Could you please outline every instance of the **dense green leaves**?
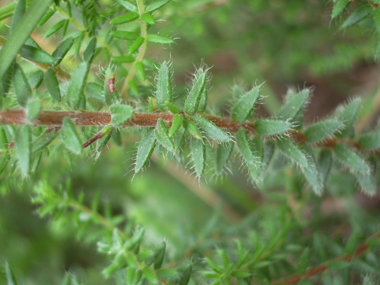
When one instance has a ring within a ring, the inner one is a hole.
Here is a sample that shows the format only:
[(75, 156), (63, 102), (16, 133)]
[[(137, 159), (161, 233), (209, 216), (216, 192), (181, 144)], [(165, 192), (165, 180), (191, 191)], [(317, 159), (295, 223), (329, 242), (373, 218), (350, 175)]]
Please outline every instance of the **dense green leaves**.
[(256, 86), (242, 96), (234, 105), (231, 111), (231, 115), (232, 119), (241, 124), (242, 123), (248, 118), (252, 111), (260, 95), (260, 87), (262, 86)]
[(18, 25), (14, 29), (11, 35), (3, 47), (0, 52), (0, 79), (2, 79), (4, 75), (10, 66), (13, 62), (16, 56), (29, 36), (49, 7), (53, 0), (34, 0), (30, 6), (22, 17), (19, 21)]

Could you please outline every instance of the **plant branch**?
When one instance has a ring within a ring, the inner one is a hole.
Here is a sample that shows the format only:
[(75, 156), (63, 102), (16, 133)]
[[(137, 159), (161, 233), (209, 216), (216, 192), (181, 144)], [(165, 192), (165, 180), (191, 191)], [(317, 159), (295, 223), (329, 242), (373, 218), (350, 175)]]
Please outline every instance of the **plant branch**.
[(141, 15), (145, 12), (145, 8), (143, 2), (143, 0), (137, 0), (137, 4), (140, 17), (139, 16), (139, 21), (140, 25), (141, 35), (144, 39), (144, 40), (139, 50), (139, 52), (135, 60), (131, 65), (128, 75), (125, 80), (124, 84), (120, 93), (121, 98), (125, 98), (129, 88), (129, 84), (130, 82), (133, 78), (136, 72), (136, 63), (143, 60), (146, 51), (147, 45), (147, 26), (146, 22), (141, 19)]
[(380, 232), (379, 232), (374, 235), (370, 237), (362, 244), (356, 248), (355, 252), (351, 255), (346, 255), (334, 258), (322, 264), (315, 267), (309, 268), (311, 269), (306, 270), (304, 274), (296, 274), (292, 276), (286, 278), (272, 283), (273, 285), (280, 284), (294, 284), (298, 283), (301, 279), (305, 279), (322, 273), (328, 270), (328, 265), (330, 262), (337, 261), (351, 261), (351, 260), (360, 256), (366, 252), (369, 248), (369, 247), (368, 243), (372, 240), (376, 238), (380, 238)]
[[(71, 118), (77, 126), (106, 126), (111, 124), (111, 114), (108, 112), (92, 112), (84, 111), (80, 112), (68, 111), (42, 111), (37, 119), (31, 123), (33, 126), (61, 126), (64, 118), (67, 117)], [(125, 127), (151, 127), (156, 126), (158, 118), (168, 123), (172, 122), (174, 115), (169, 113), (136, 113), (129, 121), (122, 126)], [(249, 121), (239, 124), (231, 119), (218, 117), (210, 115), (203, 115), (216, 125), (224, 130), (235, 134), (240, 128), (244, 128), (247, 132), (253, 135), (257, 135), (254, 123)], [(0, 125), (4, 125), (8, 124), (15, 125), (30, 124), (23, 109), (16, 110), (8, 110), (0, 113)], [(356, 141), (352, 141), (344, 139), (332, 138), (327, 138), (319, 142), (311, 145), (313, 146), (331, 149), (335, 148), (337, 143), (343, 143), (356, 150), (361, 152), (360, 144)], [(287, 133), (292, 139), (296, 143), (301, 145), (307, 142), (305, 134), (291, 129)], [(380, 154), (380, 149), (370, 152), (373, 154)], [(278, 136), (266, 137), (270, 140), (275, 140)]]

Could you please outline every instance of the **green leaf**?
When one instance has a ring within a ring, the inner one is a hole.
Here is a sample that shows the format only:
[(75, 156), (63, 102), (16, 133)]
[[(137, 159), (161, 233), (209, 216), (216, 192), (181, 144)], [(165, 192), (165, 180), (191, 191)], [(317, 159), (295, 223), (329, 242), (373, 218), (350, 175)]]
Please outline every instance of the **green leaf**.
[(234, 147), (234, 143), (235, 142), (231, 141), (224, 144), (219, 144), (217, 150), (215, 165), (216, 169), (216, 173), (219, 175), (223, 173), (223, 170), (228, 161)]
[(186, 113), (190, 115), (194, 115), (198, 110), (199, 105), (203, 90), (205, 88), (206, 82), (206, 78), (207, 74), (206, 73), (203, 69), (199, 69), (197, 72), (193, 81), (193, 85), (185, 102), (184, 108)]
[(7, 150), (8, 146), (8, 141), (7, 136), (5, 132), (3, 127), (0, 127), (0, 149), (5, 150)]
[(346, 106), (342, 106), (337, 109), (337, 112), (338, 118), (345, 126), (345, 128), (335, 135), (338, 137), (353, 137), (354, 133), (353, 123), (355, 119), (357, 113), (361, 104), (361, 98), (357, 98), (353, 100)]
[(256, 165), (259, 163), (259, 159), (255, 154), (253, 151), (251, 143), (249, 140), (246, 130), (242, 128), (240, 128), (238, 132), (236, 134), (236, 140), (237, 146), (243, 158), (247, 165)]
[(350, 169), (360, 172), (364, 173), (368, 173), (370, 172), (370, 168), (369, 166), (361, 156), (349, 147), (346, 145), (341, 143), (337, 143), (334, 152), (335, 155), (341, 163)]
[(162, 119), (158, 119), (156, 128), (155, 129), (155, 135), (157, 142), (167, 149), (168, 150), (172, 152), (174, 151), (174, 146), (173, 142), (169, 136), (169, 132), (164, 121)]
[(70, 118), (66, 117), (63, 120), (63, 122), (62, 127), (60, 132), (62, 141), (68, 150), (69, 150), (76, 154), (80, 154), (82, 151), (82, 144), (80, 140), (74, 124)]
[(207, 105), (208, 93), (207, 86), (205, 86), (201, 95), (201, 96), (198, 108), (198, 112), (204, 112), (206, 109)]
[(348, 0), (337, 0), (335, 4), (334, 5), (332, 12), (332, 19), (333, 19), (340, 15), (347, 7), (350, 3), (350, 1)]
[(182, 114), (176, 114), (173, 118), (172, 125), (169, 131), (169, 137), (173, 137), (173, 136), (178, 130), (182, 125), (183, 121), (183, 117), (184, 118)]
[(42, 50), (42, 49), (27, 45), (24, 45), (20, 51), (20, 55), (25, 58), (31, 61), (48, 64), (52, 64), (56, 61), (55, 60), (51, 55)]
[(148, 42), (156, 43), (161, 44), (171, 44), (175, 41), (171, 38), (167, 37), (156, 34), (148, 34), (146, 39), (147, 39)]
[(7, 93), (8, 94), (12, 81), (12, 79), (14, 75), (15, 64), (12, 64), (8, 69), (4, 75), (4, 77), (0, 79), (0, 109), (1, 107), (1, 103), (2, 97), (6, 97)]
[(289, 130), (292, 126), (290, 122), (281, 120), (267, 119), (262, 119), (255, 122), (255, 125), (257, 133), (261, 136), (272, 136), (281, 134)]
[(18, 165), (20, 169), (22, 176), (25, 177), (28, 175), (30, 169), (31, 161), (31, 127), (28, 125), (23, 125), (17, 130), (15, 139), (16, 155), (18, 161)]
[(248, 92), (243, 95), (234, 105), (231, 111), (231, 115), (232, 119), (241, 124), (245, 121), (246, 121), (249, 116), (253, 110), (254, 107), (260, 95), (260, 91), (261, 85), (253, 88)]
[(305, 154), (291, 139), (287, 138), (282, 138), (278, 140), (277, 141), (277, 145), (283, 154), (294, 162), (302, 167), (308, 167), (308, 162), (307, 158)]
[(13, 78), (13, 85), (15, 90), (16, 96), (16, 98), (19, 104), (24, 107), (26, 106), (28, 99), (32, 97), (32, 91), (30, 86), (27, 80), (22, 68), (17, 64), (15, 64), (15, 68)]
[(114, 127), (118, 127), (123, 125), (128, 121), (131, 119), (134, 114), (134, 109), (132, 106), (128, 105), (124, 105), (118, 104), (119, 105), (114, 105), (110, 106), (111, 120), (112, 124)]
[(306, 167), (301, 167), (301, 169), (307, 181), (313, 189), (314, 193), (320, 196), (322, 194), (323, 188), (323, 179), (322, 175), (317, 167), (317, 165), (312, 152), (310, 148), (306, 145), (303, 146), (303, 147), (305, 151), (308, 155), (308, 166)]
[(10, 160), (10, 157), (9, 152), (5, 152), (2, 159), (0, 163), (0, 175), (2, 174), (5, 169), (7, 165)]
[(60, 102), (61, 100), (61, 94), (57, 78), (53, 69), (49, 68), (48, 69), (45, 73), (45, 83), (49, 93), (56, 102)]
[(110, 35), (116, 38), (127, 40), (136, 40), (139, 36), (140, 35), (134, 32), (124, 31), (112, 31)]
[(297, 273), (302, 274), (304, 273), (308, 266), (310, 259), (310, 250), (309, 248), (305, 248), (302, 253), (298, 260), (297, 269)]
[(137, 5), (135, 5), (130, 2), (126, 0), (116, 0), (117, 2), (123, 6), (123, 7), (132, 12), (137, 12), (138, 10), (136, 6)]
[(380, 33), (380, 9), (376, 8), (378, 9), (373, 9), (373, 11), (372, 15), (375, 25), (377, 32)]
[(145, 69), (142, 62), (140, 61), (141, 62), (136, 62), (135, 66), (137, 74), (139, 78), (143, 83), (146, 79)]
[[(176, 108), (171, 102), (173, 95), (172, 83), (171, 78), (171, 74), (170, 69), (168, 64), (165, 60), (161, 65), (158, 72), (157, 80), (156, 84), (157, 88), (157, 90), (155, 94), (157, 105), (160, 109), (162, 111), (166, 111), (167, 109), (171, 110)], [(175, 107), (171, 108), (168, 107), (167, 104), (171, 104)], [(180, 109), (178, 112), (175, 113), (179, 113)], [(171, 111), (174, 113), (176, 112)]]
[(97, 38), (95, 37), (93, 37), (87, 46), (83, 54), (82, 59), (87, 62), (91, 63), (93, 59), (96, 47), (97, 42)]
[(353, 25), (359, 22), (365, 18), (370, 15), (373, 10), (371, 6), (372, 5), (367, 4), (360, 7), (351, 14), (342, 25), (342, 28), (345, 28)]
[(64, 19), (60, 21), (55, 24), (48, 29), (45, 34), (45, 38), (48, 38), (49, 37), (60, 30), (64, 26), (66, 21), (69, 21), (66, 19)]
[(44, 72), (42, 70), (38, 70), (34, 72), (29, 76), (28, 81), (29, 84), (32, 89), (37, 89), (41, 84), (44, 78)]
[(84, 87), (89, 69), (90, 66), (89, 63), (85, 61), (80, 63), (74, 72), (70, 80), (70, 82), (67, 91), (66, 99), (69, 106), (76, 110), (80, 107), (81, 100), (83, 100), (84, 94), (83, 96)]
[(279, 113), (279, 117), (286, 120), (288, 119), (292, 119), (296, 118), (297, 115), (301, 113), (310, 95), (310, 91), (309, 89), (305, 89), (297, 93), (291, 92), (291, 89), (288, 93), (286, 97), (286, 100), (283, 107), (281, 109)]
[(372, 195), (371, 196), (376, 194), (376, 184), (374, 178), (370, 173), (366, 173), (358, 172), (359, 173), (355, 173), (356, 178), (359, 184), (362, 191), (368, 195)]
[(5, 264), (5, 272), (7, 280), (7, 284), (10, 285), (17, 285), (17, 283), (14, 275), (7, 261)]
[(77, 58), (79, 54), (81, 47), (82, 44), (85, 36), (86, 35), (84, 31), (79, 35), (79, 36), (74, 46), (74, 54), (75, 58)]
[(13, 62), (23, 45), (27, 39), (49, 7), (53, 0), (34, 0), (12, 32), (12, 33), (0, 51), (0, 79), (2, 79), (4, 75), (7, 71), (10, 66)]
[(140, 171), (145, 165), (149, 159), (155, 147), (155, 141), (156, 143), (155, 134), (155, 128), (146, 128), (143, 130), (142, 137), (140, 143), (138, 147), (136, 159), (135, 170), (136, 173)]
[(125, 14), (121, 16), (115, 18), (110, 21), (110, 24), (113, 25), (117, 25), (122, 24), (133, 21), (139, 18), (139, 14), (135, 12), (131, 12), (126, 14)]
[(182, 273), (180, 277), (180, 279), (178, 283), (178, 285), (187, 285), (189, 282), (191, 276), (192, 270), (192, 264), (188, 264)]
[(345, 126), (340, 121), (333, 119), (328, 119), (330, 120), (325, 120), (317, 123), (308, 127), (305, 132), (305, 134), (307, 141), (311, 143), (315, 143), (320, 141), (325, 138), (333, 134), (343, 128)]
[(360, 146), (362, 150), (375, 150), (380, 148), (380, 132), (376, 132), (372, 133), (369, 133), (364, 135), (360, 137), (359, 142)]
[(42, 109), (42, 106), (40, 100), (37, 98), (35, 98), (28, 101), (26, 111), (26, 116), (29, 122), (33, 122), (36, 118), (37, 119)]
[(329, 150), (324, 150), (321, 150), (319, 157), (318, 163), (320, 172), (322, 176), (323, 181), (324, 185), (326, 181), (331, 168), (332, 162), (332, 152)]
[(180, 127), (176, 133), (175, 133), (173, 137), (174, 143), (174, 151), (179, 151), (177, 150), (181, 147), (186, 130), (184, 127), (185, 126), (180, 126)]
[(52, 54), (52, 56), (55, 60), (54, 64), (52, 65), (56, 66), (61, 63), (61, 62), (71, 48), (74, 42), (74, 38), (72, 38), (70, 37), (62, 42), (55, 50)]
[(192, 121), (204, 132), (205, 136), (211, 139), (222, 142), (227, 142), (231, 140), (230, 136), (224, 131), (212, 122), (206, 118), (202, 116), (193, 116)]
[(155, 1), (146, 6), (146, 11), (148, 12), (152, 12), (157, 10), (165, 5), (169, 2), (171, 1), (169, 0), (157, 0), (159, 1)]
[(165, 101), (165, 104), (167, 108), (168, 108), (171, 113), (176, 114), (180, 113), (181, 111), (181, 109), (177, 107), (177, 106), (172, 103), (168, 101)]
[(199, 140), (191, 137), (190, 144), (192, 159), (194, 164), (197, 177), (201, 177), (203, 173), (205, 165), (205, 148), (203, 140)]
[(130, 54), (131, 54), (138, 50), (143, 43), (144, 42), (144, 38), (142, 37), (138, 37), (130, 46), (128, 51), (129, 53)]
[(141, 15), (141, 19), (146, 22), (146, 23), (150, 25), (154, 25), (155, 24), (155, 20), (153, 16), (148, 12), (146, 13), (145, 13)]
[(261, 186), (261, 185), (263, 181), (264, 167), (263, 163), (264, 151), (264, 145), (262, 139), (259, 137), (254, 137), (250, 145), (253, 152), (257, 158), (255, 164), (249, 166), (250, 176), (253, 181), (256, 185)]
[(112, 57), (112, 60), (117, 63), (131, 63), (135, 61), (135, 58), (132, 56), (116, 56)]
[(154, 261), (153, 266), (154, 269), (156, 270), (160, 269), (164, 260), (166, 249), (166, 244), (167, 243), (163, 242), (157, 246), (154, 251), (156, 252)]
[(105, 102), (105, 100), (103, 92), (103, 86), (97, 83), (93, 82), (88, 82), (85, 88), (85, 90), (86, 94), (91, 97), (95, 99), (100, 101)]
[(46, 13), (40, 21), (39, 20), (38, 26), (42, 26), (43, 25), (55, 14), (56, 10), (55, 6), (51, 7), (50, 7)]

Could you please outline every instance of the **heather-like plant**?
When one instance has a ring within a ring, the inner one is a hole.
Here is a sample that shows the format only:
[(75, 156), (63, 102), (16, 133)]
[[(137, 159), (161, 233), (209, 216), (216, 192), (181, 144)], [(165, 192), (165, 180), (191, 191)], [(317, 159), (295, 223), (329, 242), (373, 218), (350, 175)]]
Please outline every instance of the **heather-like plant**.
[[(223, 179), (229, 171), (243, 173), (252, 186), (273, 196), (269, 203), (256, 210), (247, 193), (230, 192), (248, 212), (240, 223), (226, 224), (220, 221), (223, 215), (223, 204), (195, 235), (182, 235), (182, 244), (168, 253), (169, 244), (165, 241), (158, 243), (144, 242), (145, 225), (139, 225), (125, 215), (115, 215), (102, 198), (105, 193), (98, 193), (88, 198), (69, 183), (54, 184), (46, 177), (33, 180), (32, 203), (36, 206), (41, 217), (52, 216), (59, 228), (75, 223), (77, 237), (97, 247), (98, 251), (108, 257), (107, 265), (102, 269), (103, 284), (217, 284), (313, 284), (320, 281), (317, 276), (323, 273), (322, 284), (374, 283), (380, 271), (380, 264), (377, 256), (380, 236), (376, 222), (352, 221), (352, 232), (347, 240), (334, 240), (323, 235), (316, 225), (308, 225), (298, 210), (328, 195), (345, 195), (344, 182), (336, 192), (337, 180), (347, 178), (351, 186), (369, 196), (376, 195), (379, 183), (380, 123), (363, 133), (355, 132), (356, 120), (363, 101), (358, 97), (348, 100), (327, 117), (317, 119), (311, 124), (304, 124), (304, 114), (308, 109), (312, 91), (308, 88), (288, 90), (281, 107), (271, 116), (257, 115), (258, 105), (265, 101), (265, 82), (251, 82), (250, 89), (235, 85), (232, 90), (233, 101), (227, 113), (216, 110), (208, 102), (212, 69), (204, 65), (197, 68), (186, 91), (173, 87), (173, 61), (154, 62), (145, 55), (150, 45), (170, 45), (176, 43), (169, 34), (149, 32), (166, 16), (165, 9), (172, 4), (169, 0), (145, 1), (141, 0), (85, 1), (20, 0), (16, 2), (6, 2), (0, 9), (1, 27), (0, 50), (0, 173), (9, 180), (29, 181), (38, 175), (41, 161), (90, 157), (101, 159), (110, 145), (121, 145), (126, 136), (139, 136), (133, 159), (125, 162), (125, 169), (131, 164), (136, 178), (149, 171), (150, 159), (163, 159), (187, 166), (189, 177), (212, 181)], [(365, 21), (368, 27), (378, 29), (378, 4), (374, 1), (335, 0), (331, 18), (336, 19), (352, 5), (356, 9), (343, 19), (342, 29)], [(16, 284), (18, 277), (11, 272), (16, 268), (5, 263), (8, 284)], [(68, 272), (61, 284), (81, 284), (74, 273)], [(272, 179), (287, 190), (270, 189)], [(304, 239), (301, 233), (311, 228), (314, 233)], [(50, 53), (45, 48), (46, 42), (56, 45)], [(6, 196), (10, 191), (4, 178), (3, 192)], [(36, 31), (44, 34), (43, 38), (34, 36)]]

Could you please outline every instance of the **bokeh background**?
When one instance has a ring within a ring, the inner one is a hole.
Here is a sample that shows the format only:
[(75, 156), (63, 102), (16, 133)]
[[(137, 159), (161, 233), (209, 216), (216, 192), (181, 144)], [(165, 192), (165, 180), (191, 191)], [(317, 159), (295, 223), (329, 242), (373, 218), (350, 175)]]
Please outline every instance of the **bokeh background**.
[[(348, 101), (354, 96), (362, 97), (364, 105), (358, 116), (358, 132), (374, 126), (380, 108), (379, 69), (376, 59), (377, 39), (366, 21), (348, 29), (340, 29), (342, 19), (331, 20), (332, 1), (302, 0), (285, 1), (281, 0), (174, 0), (154, 16), (163, 20), (153, 27), (151, 32), (175, 37), (175, 43), (169, 46), (149, 45), (146, 57), (158, 63), (168, 59), (172, 63), (175, 92), (180, 101), (197, 66), (211, 67), (212, 79), (210, 83), (209, 100), (210, 111), (227, 115), (233, 98), (232, 89), (235, 84), (248, 88), (263, 83), (263, 103), (255, 112), (263, 117), (275, 116), (288, 88), (301, 89), (306, 87), (313, 90), (311, 101), (305, 113), (305, 122), (310, 123), (329, 115), (338, 105)], [(222, 177), (208, 177), (200, 180), (195, 178), (190, 167), (163, 160), (154, 155), (147, 170), (137, 175), (133, 173), (134, 156), (139, 135), (122, 130), (122, 146), (111, 141), (97, 161), (90, 152), (86, 157), (62, 157), (52, 149), (49, 158), (43, 158), (37, 171), (29, 178), (23, 181), (17, 171), (4, 172), (0, 178), (0, 187), (3, 194), (0, 198), (0, 263), (9, 262), (21, 284), (59, 284), (66, 271), (71, 271), (86, 284), (113, 284), (112, 281), (100, 281), (100, 271), (107, 263), (106, 257), (96, 252), (93, 240), (75, 236), (75, 224), (54, 223), (49, 217), (41, 219), (36, 212), (37, 206), (31, 204), (32, 188), (42, 180), (46, 180), (57, 187), (70, 184), (75, 193), (84, 192), (88, 202), (98, 192), (104, 205), (109, 205), (114, 215), (124, 215), (128, 220), (146, 227), (148, 244), (168, 240), (170, 256), (177, 258), (184, 239), (196, 234), (212, 218), (214, 211), (221, 211), (221, 224), (236, 224), (251, 212), (276, 211), (276, 205), (288, 197), (279, 195), (297, 186), (302, 193), (305, 183), (296, 180), (292, 169), (279, 169), (268, 176), (262, 189), (258, 189), (249, 182), (237, 158), (230, 164), (230, 171)], [(331, 237), (345, 239), (350, 232), (352, 220), (360, 223), (379, 216), (380, 197), (369, 198), (357, 192), (354, 178), (348, 173), (331, 173), (329, 186), (323, 199), (315, 198), (310, 189), (300, 216), (311, 223), (308, 230), (321, 229)], [(54, 37), (42, 40), (47, 26), (36, 30), (33, 37), (53, 50), (59, 39)], [(0, 34), (10, 22), (10, 17), (1, 22)], [(150, 83), (154, 84), (154, 71), (148, 74)], [(100, 62), (94, 69), (93, 77), (102, 67)], [(48, 21), (52, 24), (60, 20), (59, 15)], [(121, 74), (117, 78), (118, 86), (122, 85), (123, 79)], [(12, 1), (2, 0), (0, 8)], [(100, 0), (101, 5), (110, 1)], [(295, 204), (288, 200), (289, 207)], [(149, 92), (148, 87), (141, 92)]]

